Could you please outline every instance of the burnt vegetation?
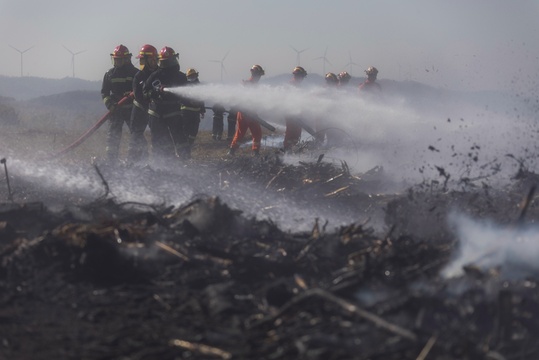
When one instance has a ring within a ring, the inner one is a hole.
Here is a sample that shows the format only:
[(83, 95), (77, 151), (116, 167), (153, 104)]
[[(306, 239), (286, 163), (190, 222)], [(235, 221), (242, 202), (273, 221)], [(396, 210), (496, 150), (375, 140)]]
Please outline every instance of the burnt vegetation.
[[(318, 219), (310, 219), (311, 231), (285, 232), (270, 220), (258, 220), (228, 206), (217, 196), (197, 195), (181, 206), (117, 201), (114, 195), (114, 173), (138, 171), (142, 181), (165, 177), (165, 170), (119, 168), (99, 171), (104, 186), (100, 196), (48, 191), (14, 174), (12, 178), (14, 202), (4, 202), (0, 208), (0, 354), (7, 359), (104, 359), (214, 359), (535, 359), (539, 354), (539, 296), (533, 271), (523, 278), (507, 279), (497, 269), (467, 264), (461, 276), (447, 279), (439, 275), (458, 249), (458, 241), (445, 220), (449, 211), (456, 206), (472, 216), (494, 218), (512, 227), (516, 220), (532, 224), (539, 218), (530, 185), (535, 183), (535, 175), (522, 169), (513, 186), (500, 191), (467, 182), (464, 188), (448, 189), (449, 173), (440, 170), (440, 180), (414, 186), (402, 193), (378, 194), (389, 182), (381, 167), (364, 174), (352, 174), (345, 161), (333, 165), (319, 158), (286, 165), (279, 154), (268, 150), (259, 158), (241, 156), (224, 160), (224, 146), (212, 144), (195, 154), (209, 171), (222, 173), (220, 185), (246, 183), (255, 184), (261, 193), (292, 198), (300, 205), (355, 214), (357, 220), (333, 229)], [(383, 212), (387, 231), (374, 231), (368, 220)], [(46, 204), (53, 202), (71, 204), (53, 212)], [(2, 186), (0, 196), (7, 198), (7, 190)], [(193, 160), (186, 167), (202, 166)]]
[[(81, 92), (65, 97), (50, 96), (23, 104), (0, 98), (0, 118), (3, 124), (1, 150), (9, 149), (0, 168), (0, 359), (353, 359), (416, 360), (538, 359), (539, 309), (538, 268), (521, 262), (521, 276), (507, 276), (505, 262), (484, 266), (487, 250), (462, 266), (460, 275), (445, 278), (442, 271), (458, 257), (462, 244), (447, 216), (456, 211), (471, 218), (495, 221), (502, 230), (516, 230), (506, 241), (517, 246), (523, 241), (516, 229), (534, 228), (539, 218), (535, 192), (538, 176), (525, 165), (533, 161), (537, 148), (528, 152), (524, 158), (507, 155), (517, 166), (509, 186), (494, 186), (489, 177), (500, 172), (499, 160), (483, 162), (485, 148), (473, 142), (462, 148), (434, 143), (424, 150), (435, 155), (449, 153), (459, 171), (445, 165), (425, 163), (416, 168), (419, 174), (434, 173), (435, 177), (416, 184), (398, 184), (379, 166), (364, 173), (354, 173), (344, 160), (329, 160), (324, 151), (312, 150), (309, 143), (299, 145), (299, 161), (288, 161), (278, 150), (265, 148), (256, 159), (243, 150), (234, 158), (226, 157), (226, 141), (213, 141), (207, 131), (199, 133), (192, 160), (179, 164), (180, 171), (127, 164), (112, 168), (89, 163), (103, 155), (104, 132), (98, 133), (67, 157), (50, 163), (50, 174), (35, 180), (16, 168), (11, 159), (21, 152), (39, 149), (49, 154), (73, 141), (78, 130), (87, 128), (102, 113), (102, 103), (91, 101), (91, 93)], [(170, 186), (180, 193), (193, 178), (182, 174), (193, 173), (198, 184), (189, 199), (173, 207), (164, 196), (155, 202), (127, 201), (118, 196), (126, 178), (137, 178), (136, 186), (157, 192)], [(317, 217), (301, 219), (306, 230), (284, 230), (272, 218), (272, 211), (288, 204), (345, 220), (337, 226)], [(56, 185), (47, 182), (58, 168), (96, 179), (97, 189)], [(256, 204), (269, 215), (265, 220), (232, 206), (232, 201)], [(88, 105), (83, 114), (66, 104), (82, 102)], [(61, 99), (61, 117), (54, 104)]]

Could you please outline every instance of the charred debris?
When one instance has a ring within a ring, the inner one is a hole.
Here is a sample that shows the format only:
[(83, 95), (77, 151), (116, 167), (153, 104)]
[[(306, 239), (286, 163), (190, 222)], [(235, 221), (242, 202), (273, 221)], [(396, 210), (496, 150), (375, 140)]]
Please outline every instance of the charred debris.
[[(539, 293), (536, 273), (519, 279), (505, 279), (496, 268), (486, 269), (468, 263), (462, 276), (444, 279), (439, 273), (457, 251), (458, 243), (444, 219), (455, 204), (469, 215), (493, 217), (513, 227), (516, 220), (533, 224), (539, 217), (533, 202), (534, 192), (522, 192), (522, 182), (500, 192), (482, 186), (449, 191), (438, 183), (413, 187), (400, 194), (376, 195), (377, 188), (386, 180), (380, 167), (360, 176), (351, 174), (345, 162), (335, 165), (320, 161), (287, 165), (274, 158), (237, 158), (218, 165), (226, 177), (223, 181), (250, 181), (261, 185), (264, 191), (287, 194), (314, 206), (330, 206), (363, 214), (366, 219), (374, 209), (384, 212), (387, 231), (378, 234), (363, 220), (332, 230), (315, 218), (311, 231), (295, 233), (282, 231), (271, 221), (252, 219), (213, 196), (199, 196), (181, 207), (151, 204), (118, 203), (105, 187), (104, 196), (53, 212), (38, 200), (39, 190), (17, 178), (14, 200), (0, 205), (0, 358), (13, 359), (189, 359), (537, 359), (539, 355)], [(30, 202), (16, 202), (23, 193)]]

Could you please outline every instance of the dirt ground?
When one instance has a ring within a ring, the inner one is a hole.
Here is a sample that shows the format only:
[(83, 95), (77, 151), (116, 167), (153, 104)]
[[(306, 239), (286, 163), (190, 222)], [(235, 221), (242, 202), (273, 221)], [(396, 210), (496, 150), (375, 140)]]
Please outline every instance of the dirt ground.
[[(444, 218), (457, 203), (464, 213), (481, 218), (491, 218), (510, 228), (534, 225), (539, 219), (539, 211), (535, 203), (535, 174), (522, 173), (512, 186), (499, 190), (480, 188), (449, 190), (439, 183), (412, 187), (403, 193), (379, 194), (376, 185), (385, 181), (383, 174), (353, 174), (344, 163), (335, 165), (321, 159), (286, 165), (277, 149), (265, 149), (257, 159), (246, 151), (233, 158), (226, 157), (226, 142), (214, 142), (207, 133), (203, 133), (187, 167), (219, 168), (228, 181), (261, 184), (260, 192), (286, 194), (300, 203), (318, 209), (361, 215), (358, 219), (383, 213), (387, 231), (380, 233), (369, 226), (369, 221), (353, 222), (334, 230), (313, 218), (310, 231), (284, 231), (271, 221), (255, 219), (230, 206), (211, 194), (201, 195), (180, 206), (119, 202), (106, 191), (99, 197), (78, 197), (60, 191), (52, 192), (15, 174), (10, 178), (15, 194), (10, 202), (4, 176), (0, 181), (0, 226), (0, 359), (435, 359), (537, 359), (539, 355), (539, 297), (537, 268), (527, 269), (525, 276), (510, 278), (503, 275), (503, 268), (481, 266), (479, 261), (466, 264), (461, 275), (447, 279), (440, 273), (454, 258), (460, 243)], [(162, 180), (166, 173), (147, 170), (139, 176)], [(49, 209), (49, 202), (66, 203), (61, 211)], [(112, 174), (103, 169), (101, 173), (105, 183)], [(125, 172), (133, 171), (127, 163), (119, 168)]]

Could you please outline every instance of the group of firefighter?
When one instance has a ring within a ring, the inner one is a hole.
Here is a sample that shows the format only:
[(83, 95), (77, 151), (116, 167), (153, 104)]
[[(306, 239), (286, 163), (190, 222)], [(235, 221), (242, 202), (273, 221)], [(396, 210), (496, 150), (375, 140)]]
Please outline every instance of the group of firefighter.
[[(111, 54), (113, 65), (104, 75), (101, 92), (103, 101), (109, 112), (109, 124), (106, 143), (106, 163), (114, 164), (118, 161), (123, 124), (127, 124), (130, 133), (127, 158), (130, 163), (145, 161), (149, 154), (148, 142), (145, 137), (145, 130), (149, 126), (151, 137), (151, 152), (154, 161), (175, 158), (189, 159), (194, 142), (199, 130), (200, 121), (204, 118), (206, 110), (204, 101), (180, 96), (164, 89), (200, 84), (199, 74), (195, 68), (189, 68), (185, 73), (180, 71), (179, 56), (171, 47), (165, 46), (159, 51), (152, 45), (146, 44), (141, 47), (138, 56), (140, 69), (135, 68), (131, 60), (132, 55), (125, 45), (117, 45)], [(224, 129), (224, 114), (227, 113), (229, 150), (228, 155), (235, 154), (248, 130), (251, 134), (253, 155), (259, 155), (262, 136), (261, 120), (256, 113), (250, 110), (231, 108), (227, 110), (220, 104), (213, 104), (213, 140), (221, 140)], [(315, 124), (316, 129), (312, 129), (297, 117), (287, 117), (283, 148), (285, 152), (290, 150), (300, 142), (302, 130), (307, 129), (318, 143), (325, 141), (329, 144), (338, 138), (331, 129), (325, 128), (319, 123)], [(366, 70), (367, 78), (359, 87), (359, 91), (380, 92), (380, 86), (376, 81), (378, 70), (371, 66)], [(327, 73), (325, 79), (327, 87), (346, 87), (352, 77), (345, 71), (339, 74)], [(261, 65), (253, 65), (250, 70), (251, 75), (249, 79), (243, 81), (244, 86), (255, 86), (265, 73)], [(299, 86), (308, 74), (303, 67), (297, 65), (292, 72), (291, 86)]]

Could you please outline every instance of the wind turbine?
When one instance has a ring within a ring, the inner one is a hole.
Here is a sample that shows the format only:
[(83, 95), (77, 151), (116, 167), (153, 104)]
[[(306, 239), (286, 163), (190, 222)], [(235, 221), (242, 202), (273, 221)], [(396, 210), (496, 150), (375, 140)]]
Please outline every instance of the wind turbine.
[(220, 70), (221, 82), (223, 82), (223, 72), (226, 72), (226, 70), (224, 66), (224, 62), (230, 51), (230, 49), (224, 56), (221, 60), (209, 60), (212, 62), (220, 63)]
[(301, 65), (300, 62), (300, 54), (305, 51), (309, 49), (307, 48), (302, 50), (298, 50), (292, 46), (290, 45), (291, 48), (295, 51), (297, 55), (296, 59), (296, 63), (298, 66)]
[(323, 63), (323, 75), (327, 74), (326, 73), (326, 69), (325, 66), (327, 62), (330, 65), (332, 65), (330, 61), (326, 58), (328, 48), (326, 46), (326, 49), (323, 56), (312, 59), (314, 60), (318, 60), (322, 59)]
[(8, 45), (15, 50), (20, 53), (20, 59), (21, 73), (21, 77), (23, 77), (23, 54), (33, 48), (35, 46), (32, 46), (29, 48), (23, 51), (20, 50), (11, 45)]
[(354, 62), (353, 62), (350, 51), (349, 52), (349, 63), (348, 63), (343, 67), (349, 66), (349, 70), (350, 68), (349, 74), (352, 75), (352, 70), (354, 65), (358, 66), (358, 64)]
[(75, 78), (75, 56), (86, 51), (87, 50), (83, 50), (75, 53), (73, 52), (68, 48), (64, 45), (63, 46), (70, 54), (71, 52), (72, 57), (71, 62), (72, 68), (73, 78)]

